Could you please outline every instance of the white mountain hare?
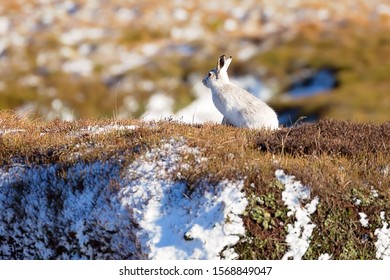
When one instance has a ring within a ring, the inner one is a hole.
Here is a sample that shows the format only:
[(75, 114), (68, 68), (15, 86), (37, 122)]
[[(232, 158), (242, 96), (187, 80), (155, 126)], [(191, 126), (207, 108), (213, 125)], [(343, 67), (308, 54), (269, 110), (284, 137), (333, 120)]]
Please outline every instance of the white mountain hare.
[(202, 81), (205, 86), (211, 89), (213, 102), (216, 107), (223, 116), (222, 124), (232, 125), (237, 127), (262, 128), (273, 130), (278, 129), (278, 119), (275, 111), (262, 101), (245, 90), (230, 81), (228, 77), (227, 70), (232, 60), (232, 57), (226, 58), (224, 54), (218, 59), (216, 68), (212, 69)]

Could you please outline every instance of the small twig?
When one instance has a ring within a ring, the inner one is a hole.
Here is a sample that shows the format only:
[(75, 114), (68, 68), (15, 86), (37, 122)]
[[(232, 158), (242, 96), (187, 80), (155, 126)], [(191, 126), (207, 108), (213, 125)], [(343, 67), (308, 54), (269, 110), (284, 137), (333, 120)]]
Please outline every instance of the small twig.
[[(282, 136), (282, 148), (281, 155), (284, 156), (285, 145), (285, 141), (286, 141), (289, 135), (292, 130), (298, 123), (299, 122), (304, 119), (306, 118), (306, 116), (302, 116), (298, 118), (293, 125), (289, 127), (286, 135), (284, 139)], [(291, 123), (291, 120), (290, 121)]]

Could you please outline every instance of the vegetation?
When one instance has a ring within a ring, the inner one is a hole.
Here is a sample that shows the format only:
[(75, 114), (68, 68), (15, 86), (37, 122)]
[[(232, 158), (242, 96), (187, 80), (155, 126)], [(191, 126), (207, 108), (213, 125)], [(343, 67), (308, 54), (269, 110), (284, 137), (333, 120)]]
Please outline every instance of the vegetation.
[(321, 95), (310, 98), (302, 99), (286, 103), (275, 102), (275, 106), (284, 109), (291, 107), (300, 107), (303, 115), (320, 111), (320, 117), (324, 117), (365, 122), (382, 122), (389, 119), (390, 98), (388, 94), (390, 84), (388, 77), (390, 62), (390, 50), (388, 46), (390, 37), (386, 27), (382, 27), (376, 23), (370, 23), (362, 25), (358, 28), (353, 24), (347, 24), (330, 29), (326, 29), (313, 25), (303, 26), (293, 39), (257, 56), (256, 60), (266, 68), (270, 77), (277, 76), (283, 87), (287, 87), (291, 79), (291, 75), (305, 69), (331, 69), (335, 71), (338, 79), (338, 87), (325, 96)]
[[(379, 124), (358, 124), (345, 121), (325, 120), (317, 123), (301, 124), (274, 132), (251, 130), (211, 124), (194, 126), (170, 121), (163, 121), (155, 123), (144, 123), (138, 120), (123, 120), (107, 119), (103, 120), (83, 119), (75, 122), (30, 120), (17, 117), (9, 111), (1, 111), (0, 116), (0, 171), (16, 164), (36, 165), (58, 164), (64, 168), (81, 162), (110, 161), (122, 162), (123, 168), (145, 152), (160, 145), (162, 139), (179, 139), (184, 137), (190, 147), (198, 147), (202, 156), (207, 157), (207, 161), (200, 164), (190, 157), (184, 160), (192, 168), (182, 168), (180, 179), (185, 182), (190, 190), (205, 178), (211, 182), (226, 179), (244, 179), (248, 206), (243, 216), (247, 234), (236, 246), (235, 250), (241, 259), (280, 259), (286, 251), (287, 224), (294, 223), (294, 217), (288, 216), (282, 197), (283, 186), (275, 177), (275, 170), (282, 169), (309, 187), (313, 196), (319, 196), (319, 205), (310, 218), (316, 226), (312, 234), (310, 246), (305, 255), (304, 259), (317, 259), (323, 253), (328, 253), (335, 259), (375, 259), (375, 229), (383, 227), (379, 212), (384, 211), (388, 222), (390, 211), (390, 122)], [(135, 125), (137, 129), (112, 130), (105, 133), (94, 133), (94, 129), (116, 124), (124, 126)], [(365, 213), (370, 223), (365, 228), (359, 221), (359, 212)]]
[[(61, 42), (51, 33), (41, 35), (21, 56), (26, 65), (21, 68), (19, 62), (9, 66), (9, 70), (4, 70), (0, 87), (0, 109), (17, 109), (24, 108), (23, 112), (37, 113), (43, 117), (48, 117), (47, 111), (53, 111), (52, 101), (56, 99), (61, 100), (63, 107), (72, 112), (74, 118), (91, 118), (112, 117), (119, 112), (123, 116), (137, 118), (144, 113), (148, 99), (157, 92), (163, 92), (175, 100), (173, 107), (175, 112), (193, 101), (192, 85), (190, 79), (191, 74), (204, 75), (214, 64), (215, 57), (225, 52), (239, 57), (240, 46), (246, 43), (258, 49), (255, 56), (246, 61), (235, 60), (231, 68), (231, 75), (251, 75), (272, 85), (277, 92), (271, 103), (279, 113), (293, 108), (299, 110), (298, 115), (314, 115), (320, 118), (328, 118), (380, 123), (389, 119), (389, 109), (390, 105), (388, 73), (390, 69), (389, 48), (390, 37), (387, 23), (382, 21), (360, 22), (344, 22), (326, 25), (309, 22), (294, 26), (291, 30), (264, 37), (235, 34), (224, 34), (213, 40), (212, 48), (203, 41), (194, 41), (172, 42), (168, 31), (160, 31), (150, 28), (127, 29), (119, 33), (119, 37), (114, 45), (119, 46), (128, 53), (142, 53), (143, 48), (153, 48), (161, 53), (149, 57), (144, 55), (146, 63), (118, 74), (108, 74), (111, 64), (99, 61), (93, 53), (86, 57), (92, 61), (94, 66), (92, 73), (87, 77), (64, 72), (61, 68), (62, 59), (58, 52)], [(335, 72), (338, 86), (326, 94), (286, 101), (283, 97), (294, 76), (307, 69), (314, 71), (326, 68)], [(39, 66), (36, 59), (43, 54), (54, 57), (52, 65)], [(126, 106), (126, 99), (129, 95), (138, 107), (130, 111)], [(39, 80), (36, 84), (23, 83), (23, 79), (32, 75)], [(67, 52), (77, 52), (77, 47), (66, 47)], [(98, 46), (99, 42), (89, 42), (92, 48)], [(143, 81), (147, 81), (153, 86), (143, 87)], [(224, 20), (217, 20), (214, 25), (219, 26)], [(227, 39), (233, 43), (227, 48), (226, 43)]]

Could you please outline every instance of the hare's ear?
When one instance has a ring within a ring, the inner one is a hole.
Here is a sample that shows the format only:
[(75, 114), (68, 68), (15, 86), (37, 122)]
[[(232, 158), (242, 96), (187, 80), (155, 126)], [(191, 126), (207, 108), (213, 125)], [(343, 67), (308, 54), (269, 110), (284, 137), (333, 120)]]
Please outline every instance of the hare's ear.
[(227, 72), (227, 70), (232, 60), (232, 57), (226, 58), (225, 54), (224, 56), (223, 54), (218, 60), (217, 67), (217, 71), (218, 73), (223, 72)]
[(226, 59), (225, 55), (221, 55), (223, 56), (220, 56), (217, 62), (217, 67), (216, 69), (217, 73), (217, 77), (218, 79), (222, 78), (224, 80), (229, 80), (227, 72), (227, 70), (232, 60), (232, 59), (231, 55), (230, 57)]
[(224, 64), (221, 69), (226, 72), (227, 72), (228, 67), (229, 67), (232, 60), (232, 56), (230, 56), (230, 57), (226, 59), (224, 56)]
[(223, 67), (225, 63), (225, 55), (221, 55), (218, 60), (217, 63), (217, 68), (216, 66), (217, 72), (219, 72), (222, 67), (223, 69)]

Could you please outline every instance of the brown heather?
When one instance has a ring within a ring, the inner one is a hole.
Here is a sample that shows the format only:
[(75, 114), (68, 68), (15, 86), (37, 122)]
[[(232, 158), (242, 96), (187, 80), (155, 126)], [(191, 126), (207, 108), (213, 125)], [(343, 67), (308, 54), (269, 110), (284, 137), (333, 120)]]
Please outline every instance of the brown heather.
[(321, 154), (349, 156), (363, 155), (369, 153), (390, 153), (390, 122), (379, 124), (359, 124), (346, 121), (323, 120), (316, 123), (308, 123), (300, 125), (287, 129), (283, 129), (271, 135), (258, 134), (257, 141), (258, 148), (262, 148), (274, 153), (286, 153), (299, 156), (308, 155), (321, 155)]
[[(316, 212), (311, 215), (312, 222), (316, 224), (308, 251), (304, 254), (304, 259), (316, 259), (323, 253), (328, 253), (335, 259), (375, 259), (375, 229), (382, 227), (380, 212), (384, 210), (388, 221), (390, 212), (390, 122), (379, 124), (361, 124), (344, 121), (324, 120), (314, 123), (300, 124), (274, 132), (267, 132), (223, 126), (215, 124), (189, 125), (168, 121), (145, 123), (139, 120), (82, 120), (73, 122), (28, 120), (17, 117), (9, 112), (0, 112), (0, 163), (2, 168), (18, 163), (31, 165), (56, 163), (66, 166), (82, 161), (87, 162), (117, 160), (123, 161), (124, 167), (146, 151), (159, 145), (162, 139), (184, 138), (190, 147), (199, 147), (202, 156), (209, 159), (198, 165), (192, 157), (182, 159), (192, 167), (182, 170), (180, 179), (186, 182), (190, 191), (206, 179), (215, 182), (225, 179), (245, 179), (245, 190), (249, 203), (243, 218), (248, 234), (235, 247), (241, 259), (280, 259), (288, 249), (286, 244), (287, 224), (294, 223), (294, 217), (286, 215), (288, 211), (282, 199), (283, 186), (275, 178), (275, 170), (282, 169), (311, 188), (311, 198), (318, 195), (319, 203)], [(138, 129), (115, 131), (103, 134), (94, 134), (85, 130), (89, 126), (104, 126), (109, 124), (136, 125)], [(359, 222), (359, 212), (364, 212), (368, 217), (369, 225), (366, 229)], [(81, 156), (77, 159), (68, 156), (77, 152)], [(373, 188), (378, 193), (377, 197), (372, 195)]]

